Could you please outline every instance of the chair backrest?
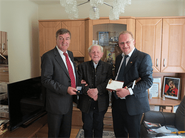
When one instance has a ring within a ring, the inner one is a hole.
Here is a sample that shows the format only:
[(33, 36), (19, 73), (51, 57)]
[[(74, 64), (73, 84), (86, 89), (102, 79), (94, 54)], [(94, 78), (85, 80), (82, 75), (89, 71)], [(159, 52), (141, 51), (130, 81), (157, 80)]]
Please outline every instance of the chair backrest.
[(176, 118), (175, 122), (176, 128), (180, 131), (185, 131), (185, 96), (184, 96), (178, 108), (177, 107), (176, 115), (175, 120)]

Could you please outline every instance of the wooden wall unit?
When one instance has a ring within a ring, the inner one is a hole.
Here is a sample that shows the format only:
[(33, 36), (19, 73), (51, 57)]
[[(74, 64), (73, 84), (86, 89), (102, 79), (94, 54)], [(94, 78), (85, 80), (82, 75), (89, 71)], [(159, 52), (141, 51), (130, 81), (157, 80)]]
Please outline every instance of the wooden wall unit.
[(149, 53), (152, 59), (153, 67), (153, 71), (156, 72), (181, 73), (185, 73), (185, 55), (182, 53), (185, 53), (185, 18), (154, 18), (137, 18), (136, 21), (136, 48), (144, 52)]
[(84, 57), (85, 55), (85, 21), (83, 20), (74, 20), (76, 21), (70, 20), (42, 20), (44, 21), (39, 21), (39, 40), (40, 52), (40, 56), (41, 56), (46, 52), (52, 49), (56, 46), (56, 31), (61, 28), (65, 28), (71, 31), (71, 41), (70, 45), (69, 50), (73, 51), (74, 57)]
[(56, 31), (61, 28), (61, 22), (59, 21), (39, 21), (39, 40), (40, 52), (40, 56), (41, 56), (46, 52), (52, 49), (56, 46)]
[(72, 51), (75, 57), (84, 57), (85, 55), (85, 21), (78, 21), (74, 20), (76, 21), (65, 21), (61, 22), (62, 24), (62, 28), (66, 28), (66, 29), (70, 30), (71, 34), (71, 40), (70, 44), (69, 49), (70, 50)]
[(7, 36), (7, 32), (1, 31), (0, 32), (0, 53), (4, 55), (5, 56), (9, 55), (8, 54), (8, 47)]
[(0, 82), (9, 82), (9, 77), (8, 62), (8, 45), (7, 32), (1, 31), (0, 32), (0, 55), (1, 53), (0, 58)]
[(83, 124), (82, 119), (82, 114), (80, 110), (81, 109), (79, 109), (75, 106), (73, 106), (72, 120), (72, 127), (75, 128), (82, 128)]
[[(92, 45), (93, 35), (93, 28), (94, 30), (93, 26), (95, 25), (112, 24), (122, 24), (126, 25), (126, 30), (131, 31), (135, 37), (135, 18), (131, 17), (120, 17), (120, 19), (118, 20), (109, 20), (109, 18), (101, 18), (98, 20), (94, 20), (86, 19), (86, 45), (85, 52), (89, 51), (87, 50), (90, 45)], [(86, 61), (90, 60), (90, 58), (88, 54), (85, 54), (85, 56), (84, 60)], [(124, 30), (124, 28), (120, 28), (120, 32)]]
[(158, 18), (160, 19), (136, 19), (136, 35), (135, 39), (136, 43), (136, 48), (142, 51), (147, 53), (151, 56), (153, 65), (153, 71), (156, 72), (160, 72), (161, 56), (161, 46), (162, 28), (162, 19)]
[(0, 82), (9, 82), (9, 73), (8, 66), (6, 67), (0, 67)]
[(185, 18), (171, 18), (167, 19), (163, 19), (163, 27), (162, 46), (162, 51), (161, 60), (162, 58), (161, 67), (161, 72), (172, 72), (185, 73)]

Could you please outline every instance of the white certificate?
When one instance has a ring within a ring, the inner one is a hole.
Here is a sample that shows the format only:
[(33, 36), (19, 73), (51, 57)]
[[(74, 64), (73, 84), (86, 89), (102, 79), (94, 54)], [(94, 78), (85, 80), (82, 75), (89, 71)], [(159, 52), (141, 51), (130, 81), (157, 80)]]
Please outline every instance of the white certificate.
[(114, 80), (110, 79), (107, 85), (106, 89), (115, 91), (116, 89), (123, 88), (123, 86), (124, 82)]

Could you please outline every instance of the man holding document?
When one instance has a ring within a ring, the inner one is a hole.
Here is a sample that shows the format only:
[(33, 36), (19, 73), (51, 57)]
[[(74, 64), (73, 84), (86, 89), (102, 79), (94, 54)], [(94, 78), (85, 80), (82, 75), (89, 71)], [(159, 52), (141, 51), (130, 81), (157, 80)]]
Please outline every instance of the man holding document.
[[(147, 90), (151, 87), (153, 83), (153, 79), (152, 75), (153, 71), (152, 66), (152, 61), (150, 55), (147, 54), (140, 51), (136, 49), (134, 45), (135, 41), (131, 32), (127, 31), (124, 31), (120, 33), (119, 38), (119, 46), (122, 52), (122, 54), (121, 54), (116, 57), (115, 70), (115, 80), (118, 81), (124, 82), (123, 87), (121, 88), (116, 89), (116, 91), (113, 91), (112, 96), (112, 108), (113, 120), (114, 132), (116, 137), (130, 137), (137, 137), (139, 138), (140, 134), (140, 121), (143, 113), (149, 111), (150, 109), (148, 99), (148, 94)], [(128, 85), (129, 83), (129, 87), (125, 87)], [(135, 85), (136, 81), (138, 83)]]

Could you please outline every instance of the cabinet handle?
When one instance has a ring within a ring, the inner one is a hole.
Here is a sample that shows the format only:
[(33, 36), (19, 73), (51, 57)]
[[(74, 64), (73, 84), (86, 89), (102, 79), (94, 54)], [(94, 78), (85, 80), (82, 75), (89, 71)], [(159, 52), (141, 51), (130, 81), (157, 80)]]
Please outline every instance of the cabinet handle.
[(166, 60), (167, 59), (163, 59), (163, 67), (167, 66), (165, 65), (166, 63), (165, 64)]
[(3, 72), (9, 72), (7, 70), (3, 70)]
[(158, 57), (156, 60), (156, 67), (158, 67)]

